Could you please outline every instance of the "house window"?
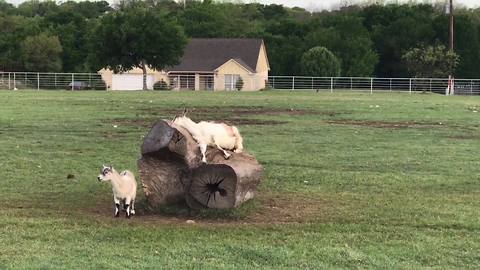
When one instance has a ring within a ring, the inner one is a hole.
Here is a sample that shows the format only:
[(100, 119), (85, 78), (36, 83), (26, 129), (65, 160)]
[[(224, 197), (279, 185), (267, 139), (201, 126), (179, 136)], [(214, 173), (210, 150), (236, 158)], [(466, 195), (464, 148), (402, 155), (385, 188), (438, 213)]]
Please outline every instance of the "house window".
[(240, 77), (239, 75), (235, 74), (226, 74), (225, 77), (225, 90), (236, 90), (236, 85), (237, 81)]
[(214, 84), (214, 79), (213, 75), (199, 75), (199, 84), (200, 90), (213, 90)]

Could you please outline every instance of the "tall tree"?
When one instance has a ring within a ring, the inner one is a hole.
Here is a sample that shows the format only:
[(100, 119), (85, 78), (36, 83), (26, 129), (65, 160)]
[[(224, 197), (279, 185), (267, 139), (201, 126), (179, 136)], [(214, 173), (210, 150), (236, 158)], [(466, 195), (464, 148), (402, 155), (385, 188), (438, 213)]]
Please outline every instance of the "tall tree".
[(62, 48), (58, 37), (54, 36), (50, 36), (45, 33), (41, 33), (41, 34), (34, 36), (27, 37), (21, 44), (22, 53), (24, 66), (27, 71), (46, 72), (58, 72), (62, 70), (62, 66), (61, 57)]
[(26, 18), (19, 16), (0, 15), (0, 70), (5, 71), (23, 71), (21, 43), (26, 37), (35, 35), (41, 31), (39, 25), (39, 18)]
[(378, 56), (373, 47), (373, 43), (367, 30), (362, 24), (363, 20), (359, 17), (340, 14), (335, 14), (309, 24), (314, 30), (307, 35), (306, 40), (310, 47), (319, 46), (324, 46), (334, 53), (338, 57), (341, 62), (343, 76), (370, 76), (374, 74), (375, 67), (378, 63)]
[(186, 44), (186, 39), (182, 30), (177, 24), (163, 15), (144, 7), (132, 5), (128, 8), (107, 14), (101, 19), (92, 36), (92, 60), (100, 67), (106, 67), (111, 69), (115, 72), (122, 72), (127, 71), (135, 67), (143, 69), (143, 89), (147, 90), (146, 79), (147, 67), (158, 70), (161, 70), (168, 66), (177, 64)]

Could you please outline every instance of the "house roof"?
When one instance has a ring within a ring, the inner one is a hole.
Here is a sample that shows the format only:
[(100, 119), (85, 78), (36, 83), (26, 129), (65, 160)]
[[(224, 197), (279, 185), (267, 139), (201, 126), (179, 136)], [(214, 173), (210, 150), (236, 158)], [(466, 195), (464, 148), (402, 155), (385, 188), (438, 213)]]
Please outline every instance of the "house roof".
[(233, 59), (250, 71), (255, 72), (260, 50), (262, 43), (262, 39), (226, 39), (214, 38), (212, 39), (190, 39), (183, 56), (179, 62), (181, 63), (168, 69), (170, 72), (203, 71), (208, 72), (212, 72), (219, 67), (228, 61)]

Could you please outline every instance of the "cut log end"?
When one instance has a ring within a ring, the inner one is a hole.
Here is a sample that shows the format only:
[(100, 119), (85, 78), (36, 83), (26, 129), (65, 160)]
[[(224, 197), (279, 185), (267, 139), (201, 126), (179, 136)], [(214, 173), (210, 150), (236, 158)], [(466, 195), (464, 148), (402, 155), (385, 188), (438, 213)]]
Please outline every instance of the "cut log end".
[(201, 207), (225, 209), (235, 207), (237, 179), (235, 172), (232, 168), (226, 165), (218, 164), (205, 164), (191, 171), (191, 182), (187, 192), (188, 196), (187, 203), (191, 208), (197, 208)]

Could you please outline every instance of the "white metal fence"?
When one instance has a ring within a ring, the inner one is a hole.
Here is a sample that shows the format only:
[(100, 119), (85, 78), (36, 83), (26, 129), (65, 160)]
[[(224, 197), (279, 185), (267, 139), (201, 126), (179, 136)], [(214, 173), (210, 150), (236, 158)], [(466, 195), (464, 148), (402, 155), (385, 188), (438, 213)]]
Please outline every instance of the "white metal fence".
[(105, 90), (106, 87), (100, 75), (95, 73), (44, 73), (22, 72), (0, 72), (0, 89), (16, 90), (16, 89), (57, 90), (61, 89), (70, 90)]
[[(445, 94), (449, 84), (449, 79), (429, 78), (381, 78), (359, 77), (315, 77), (293, 76), (269, 76), (268, 85), (272, 89), (295, 90), (336, 91), (368, 91), (372, 93), (378, 91), (392, 91), (415, 92), (431, 92)], [(457, 95), (480, 95), (480, 79), (454, 79), (451, 81), (452, 85), (453, 93)]]
[[(449, 84), (448, 78), (381, 78), (359, 77), (317, 77), (295, 76), (269, 76), (266, 85), (270, 88), (282, 90), (344, 91), (367, 91), (371, 92), (384, 91), (423, 92), (431, 92), (445, 94)], [(95, 73), (45, 73), (23, 72), (0, 72), (0, 89), (6, 89), (11, 90), (20, 89), (53, 90), (57, 89), (74, 90), (106, 90), (106, 86), (100, 75)], [(200, 75), (196, 84), (195, 75), (171, 75), (166, 86), (169, 89), (192, 89), (212, 90), (214, 87), (214, 79), (212, 75)], [(480, 79), (453, 79), (451, 82), (453, 93), (457, 95), (480, 95)], [(245, 86), (255, 89), (258, 80), (250, 78), (243, 78)], [(216, 83), (222, 85), (226, 83), (225, 81), (219, 81)]]

